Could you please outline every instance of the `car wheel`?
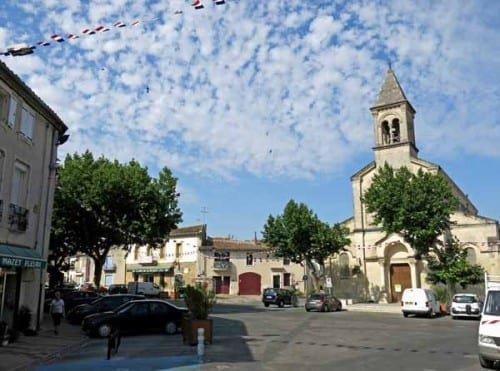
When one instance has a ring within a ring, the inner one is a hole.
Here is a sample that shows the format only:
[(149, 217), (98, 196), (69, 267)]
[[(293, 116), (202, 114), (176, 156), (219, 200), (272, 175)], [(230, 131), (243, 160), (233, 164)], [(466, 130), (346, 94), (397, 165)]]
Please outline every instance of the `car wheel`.
[(308, 308), (307, 309), (306, 307), (306, 311), (309, 312), (312, 310)]
[(339, 302), (338, 306), (337, 307), (337, 311), (342, 311), (342, 303)]
[(270, 304), (266, 302), (267, 303), (264, 303), (265, 308), (266, 307), (269, 307)]
[(165, 333), (169, 335), (172, 335), (176, 333), (177, 331), (177, 325), (172, 321), (167, 321), (166, 325), (165, 326)]
[(403, 315), (406, 319), (408, 317), (408, 313), (404, 312), (403, 311)]
[(479, 358), (480, 364), (483, 368), (492, 369), (493, 369), (494, 363), (495, 362), (484, 358), (483, 356), (479, 355)]
[(282, 308), (284, 307), (284, 301), (282, 300), (280, 300), (278, 304), (279, 307)]
[(107, 337), (110, 335), (111, 331), (111, 326), (108, 324), (103, 324), (98, 327), (98, 335), (101, 337)]
[(435, 314), (432, 308), (431, 308), (428, 314), (429, 319), (430, 318), (432, 318), (436, 315)]

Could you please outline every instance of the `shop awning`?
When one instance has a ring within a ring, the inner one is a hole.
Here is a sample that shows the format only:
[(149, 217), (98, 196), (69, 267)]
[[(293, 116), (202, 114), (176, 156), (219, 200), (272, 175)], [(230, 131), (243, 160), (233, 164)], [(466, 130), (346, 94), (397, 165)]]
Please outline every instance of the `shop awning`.
[(152, 266), (147, 266), (139, 264), (128, 264), (126, 268), (127, 272), (142, 273), (151, 273), (168, 272), (172, 270), (174, 266), (170, 263), (159, 263), (159, 264)]
[(40, 253), (35, 250), (27, 248), (16, 247), (11, 245), (1, 244), (0, 247), (0, 266), (4, 267), (27, 268), (32, 268), (41, 269), (45, 268), (47, 264), (46, 260), (41, 257)]

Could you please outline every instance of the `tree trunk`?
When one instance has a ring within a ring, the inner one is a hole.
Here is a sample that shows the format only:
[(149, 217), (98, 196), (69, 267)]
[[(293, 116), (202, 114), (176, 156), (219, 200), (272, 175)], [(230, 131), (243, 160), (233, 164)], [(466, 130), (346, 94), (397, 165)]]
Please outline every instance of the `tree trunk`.
[(94, 272), (94, 284), (97, 290), (101, 285), (100, 284), (102, 273), (102, 271), (106, 257), (107, 256), (104, 256), (99, 259), (97, 259), (93, 258), (94, 262), (95, 269)]
[(310, 260), (306, 260), (307, 268), (308, 268), (309, 276), (311, 279), (311, 286), (309, 286), (309, 291), (312, 292), (318, 292), (320, 289), (320, 280), (322, 276), (321, 269), (318, 269), (316, 265)]

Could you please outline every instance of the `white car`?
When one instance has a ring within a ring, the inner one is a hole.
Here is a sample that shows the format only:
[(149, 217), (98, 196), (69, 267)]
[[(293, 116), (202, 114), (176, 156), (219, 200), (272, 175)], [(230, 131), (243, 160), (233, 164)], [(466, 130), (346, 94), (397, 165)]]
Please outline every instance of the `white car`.
[(404, 290), (401, 303), (403, 316), (407, 318), (409, 314), (421, 315), (425, 315), (432, 317), (440, 313), (440, 306), (439, 302), (436, 298), (432, 290), (420, 288), (408, 288)]
[(450, 312), (453, 319), (456, 319), (460, 317), (469, 317), (480, 318), (482, 309), (482, 303), (476, 295), (467, 293), (461, 293), (453, 296)]

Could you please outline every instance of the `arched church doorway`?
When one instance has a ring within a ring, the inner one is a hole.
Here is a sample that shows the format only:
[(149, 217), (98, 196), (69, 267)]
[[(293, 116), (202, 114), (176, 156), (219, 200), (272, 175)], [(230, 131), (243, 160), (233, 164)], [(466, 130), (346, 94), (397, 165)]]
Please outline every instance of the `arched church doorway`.
[(397, 302), (401, 301), (404, 289), (412, 287), (411, 277), (411, 273), (409, 264), (403, 263), (405, 264), (390, 264), (390, 274), (391, 296), (392, 302)]

